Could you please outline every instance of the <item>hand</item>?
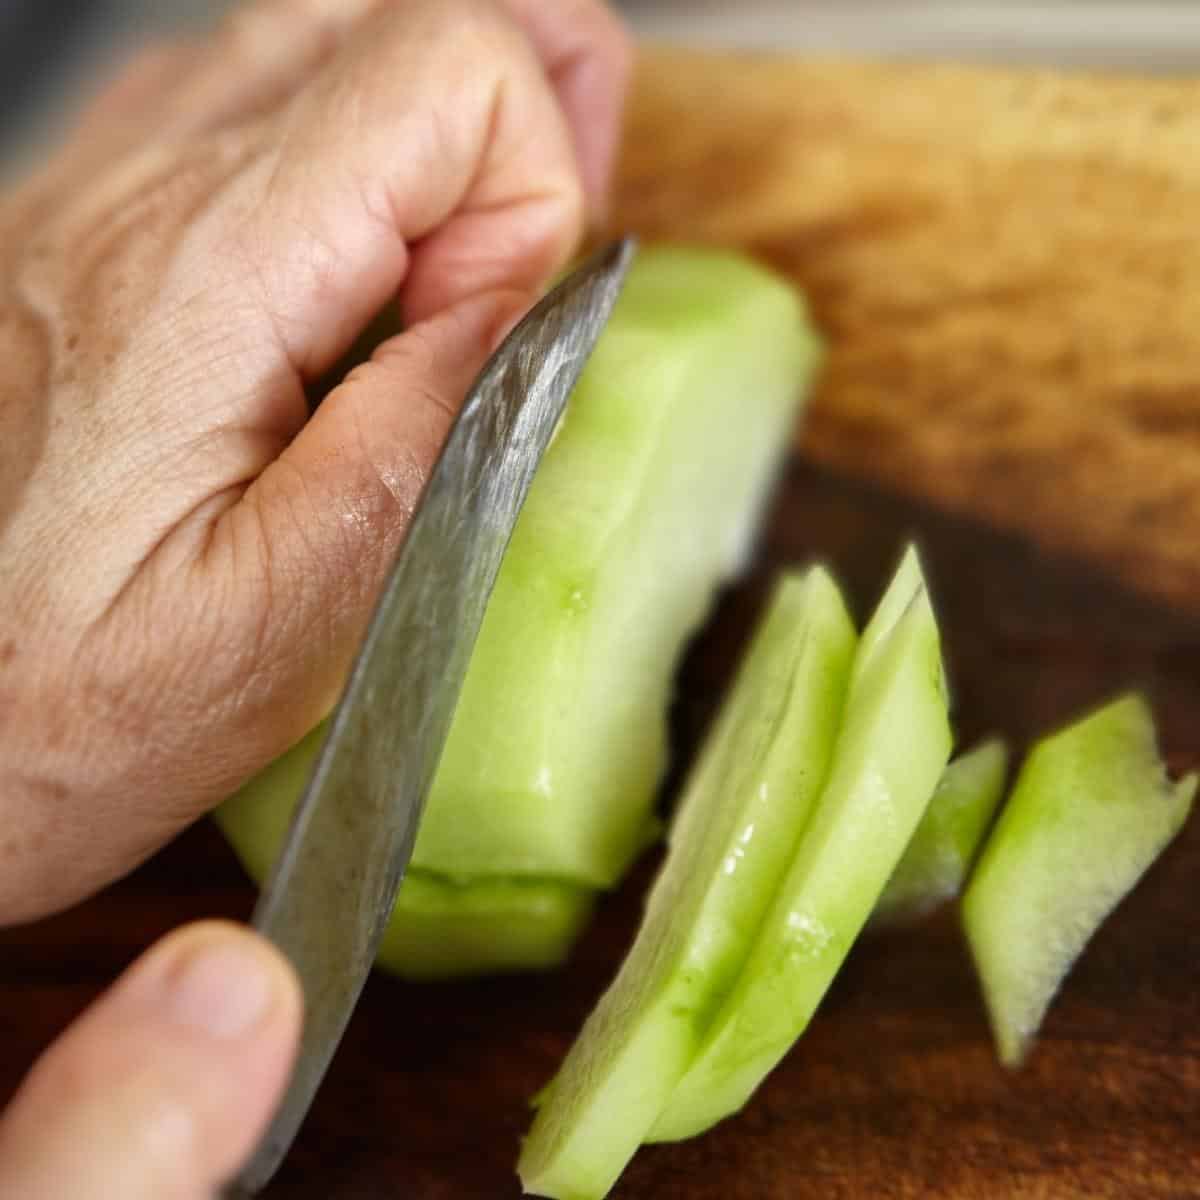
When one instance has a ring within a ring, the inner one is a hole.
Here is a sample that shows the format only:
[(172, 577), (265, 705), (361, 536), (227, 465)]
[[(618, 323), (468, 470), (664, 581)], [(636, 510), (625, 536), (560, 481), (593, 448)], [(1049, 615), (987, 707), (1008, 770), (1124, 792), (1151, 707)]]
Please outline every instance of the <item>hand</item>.
[(0, 1196), (32, 1200), (204, 1200), (239, 1167), (260, 1136), (281, 1093), (297, 1042), (300, 1022), (299, 989), (290, 967), (264, 940), (236, 926), (211, 921), (175, 932), (146, 954), (44, 1054), (0, 1120)]
[[(603, 208), (630, 54), (623, 32), (599, 0), (257, 0), (205, 45), (172, 47), (143, 59), (100, 100), (56, 160), (0, 207), (0, 922), (31, 919), (74, 901), (129, 869), (299, 738), (331, 708), (418, 493), (467, 386), (501, 335), (574, 249), (587, 213)], [(375, 313), (395, 299), (406, 327), (333, 389), (310, 420), (305, 391), (333, 367)]]

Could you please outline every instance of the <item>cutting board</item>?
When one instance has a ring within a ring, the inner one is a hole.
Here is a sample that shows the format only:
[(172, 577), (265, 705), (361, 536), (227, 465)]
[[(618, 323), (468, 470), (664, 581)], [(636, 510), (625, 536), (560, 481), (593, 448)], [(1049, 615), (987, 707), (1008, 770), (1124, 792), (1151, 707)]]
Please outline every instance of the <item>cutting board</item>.
[[(920, 539), (937, 597), (962, 742), (1000, 731), (1017, 745), (1127, 685), (1143, 686), (1153, 698), (1172, 769), (1200, 766), (1200, 556), (1191, 552), (1200, 504), (1200, 206), (1200, 89), (1188, 82), (1146, 84), (959, 69), (771, 62), (659, 52), (645, 59), (638, 82), (613, 221), (647, 234), (745, 245), (804, 285), (830, 341), (829, 361), (748, 578), (728, 592), (686, 660), (672, 717), (678, 776), (707, 724), (777, 567), (822, 557), (838, 571), (860, 616), (878, 593), (908, 536)], [(642, 1152), (616, 1192), (629, 1200), (788, 1200), (1200, 1198), (1200, 818), (1196, 818), (1089, 947), (1052, 1011), (1030, 1064), (1016, 1075), (999, 1068), (952, 909), (912, 930), (860, 942), (805, 1037), (740, 1116), (698, 1141)], [(653, 856), (603, 906), (567, 969), (547, 976), (420, 986), (374, 977), (298, 1145), (270, 1195), (316, 1200), (409, 1196), (427, 1200), (491, 1200), (519, 1194), (512, 1173), (529, 1098), (551, 1073), (630, 942)], [(8, 1094), (37, 1051), (151, 939), (192, 917), (248, 914), (254, 894), (216, 833), (205, 822), (125, 881), (78, 909), (30, 928), (0, 932), (0, 1099)]]

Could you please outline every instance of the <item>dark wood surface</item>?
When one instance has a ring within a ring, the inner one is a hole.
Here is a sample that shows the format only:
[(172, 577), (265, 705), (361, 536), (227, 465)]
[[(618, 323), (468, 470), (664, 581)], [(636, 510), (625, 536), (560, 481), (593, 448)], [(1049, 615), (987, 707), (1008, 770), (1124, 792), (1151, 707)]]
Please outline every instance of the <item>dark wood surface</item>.
[[(1043, 1039), (1024, 1072), (1013, 1075), (999, 1068), (952, 911), (911, 931), (859, 943), (808, 1033), (741, 1115), (697, 1142), (642, 1151), (615, 1194), (631, 1200), (836, 1200), (840, 1198), (1179, 1198), (1200, 1195), (1200, 903), (1200, 819), (1196, 819), (1090, 946), (1048, 1019)], [(875, 598), (906, 537), (920, 538), (936, 592), (963, 739), (997, 730), (1020, 742), (1128, 684), (1146, 686), (1155, 701), (1167, 750), (1176, 769), (1200, 762), (1200, 622), (1133, 599), (1082, 566), (1048, 559), (1025, 543), (843, 480), (797, 459), (784, 481), (755, 570), (729, 595), (688, 659), (674, 719), (682, 762), (707, 722), (775, 568), (821, 556), (835, 567), (860, 614)], [(427, 1200), (517, 1197), (513, 1168), (530, 1096), (552, 1071), (629, 943), (651, 860), (604, 907), (568, 968), (557, 974), (450, 985), (408, 985), (375, 976), (294, 1154), (268, 1195), (312, 1200), (409, 1196)], [(253, 893), (218, 836), (206, 822), (120, 885), (70, 913), (29, 928), (0, 932), (0, 1095), (7, 1095), (38, 1050), (147, 943), (176, 924), (204, 915), (246, 916)]]

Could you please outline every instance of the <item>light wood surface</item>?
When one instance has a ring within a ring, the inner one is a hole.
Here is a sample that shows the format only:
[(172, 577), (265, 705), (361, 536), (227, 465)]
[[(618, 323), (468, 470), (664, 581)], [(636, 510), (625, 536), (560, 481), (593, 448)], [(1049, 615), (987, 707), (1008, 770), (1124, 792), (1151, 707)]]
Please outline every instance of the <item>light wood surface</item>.
[(976, 68), (820, 63), (662, 51), (646, 54), (632, 108), (615, 222), (653, 236), (738, 244), (785, 270), (808, 292), (831, 347), (828, 370), (804, 436), (803, 451), (819, 462), (1020, 532), (1045, 548), (1084, 557), (1145, 592), (1189, 608), (1200, 598), (1200, 82), (1119, 80)]

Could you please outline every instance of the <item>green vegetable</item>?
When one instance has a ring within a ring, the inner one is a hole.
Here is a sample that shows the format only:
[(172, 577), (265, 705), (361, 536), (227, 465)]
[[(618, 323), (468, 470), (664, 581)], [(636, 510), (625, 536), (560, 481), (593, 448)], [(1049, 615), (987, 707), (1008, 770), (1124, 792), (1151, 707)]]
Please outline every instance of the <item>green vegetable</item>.
[(786, 578), (780, 585), (712, 733), (690, 777), (673, 827), (667, 861), (653, 888), (634, 947), (550, 1085), (517, 1166), (527, 1192), (577, 1200), (606, 1195), (637, 1148), (688, 1065), (713, 1014), (733, 982), (822, 785), (839, 724), (854, 645), (854, 633), (837, 588), (824, 571), (816, 567), (803, 576)]
[(740, 256), (722, 252), (661, 248), (642, 251), (533, 485), (492, 597), (415, 849), (415, 865), (455, 875), (533, 874), (602, 887), (614, 885), (649, 838), (655, 791), (666, 764), (666, 711), (680, 650), (705, 617), (716, 585), (740, 567), (792, 428), (802, 387), (816, 360), (816, 347), (794, 288)]
[(845, 714), (827, 781), (784, 880), (734, 985), (704, 1032), (697, 1055), (654, 1126), (650, 1141), (676, 1140), (696, 1135), (742, 1107), (803, 1031), (875, 905), (922, 816), (949, 757), (952, 742), (938, 629), (916, 555), (911, 548), (860, 642)]
[(415, 870), (406, 877), (378, 954), (379, 965), (409, 979), (435, 979), (523, 969), (551, 968), (563, 962), (594, 908), (594, 892), (571, 885), (548, 880), (483, 877), (463, 883)]
[[(532, 486), (492, 596), (420, 830), (409, 878), (454, 883), (417, 914), (411, 881), (402, 890), (383, 962), (413, 975), (547, 965), (563, 958), (590, 905), (586, 892), (613, 885), (659, 829), (653, 818), (655, 792), (666, 763), (666, 709), (681, 648), (706, 615), (716, 586), (742, 566), (819, 350), (792, 286), (739, 255), (713, 250), (660, 247), (643, 249)], [(249, 815), (260, 806), (273, 807), (284, 824), (299, 794), (316, 743), (309, 741), (284, 758), (291, 766), (253, 780), (220, 820), (259, 879), (268, 863), (246, 852), (241, 826), (271, 817)], [(489, 915), (484, 897), (503, 897), (508, 910)]]
[[(491, 877), (475, 880), (456, 880), (413, 869), (405, 878), (379, 952), (379, 964), (411, 979), (428, 979), (509, 969), (549, 967), (561, 962), (593, 909), (592, 891), (556, 881)], [(261, 880), (268, 874), (286, 833), (295, 799), (302, 789), (321, 741), (318, 729), (257, 777), (254, 783), (219, 808), (215, 818), (251, 876)]]
[(1000, 1057), (1007, 1066), (1021, 1063), (1059, 986), (1094, 932), (1178, 832), (1189, 812), (1198, 781), (1194, 774), (1172, 785), (1159, 758), (1151, 712), (1143, 698), (1128, 694), (1035, 745), (1022, 768), (1013, 792), (987, 842), (963, 900), (963, 922), (979, 975)]
[(953, 761), (944, 772), (922, 820), (870, 918), (872, 929), (904, 924), (920, 919), (944, 902), (958, 896), (1003, 794), (1008, 754), (1002, 741), (993, 738)]

